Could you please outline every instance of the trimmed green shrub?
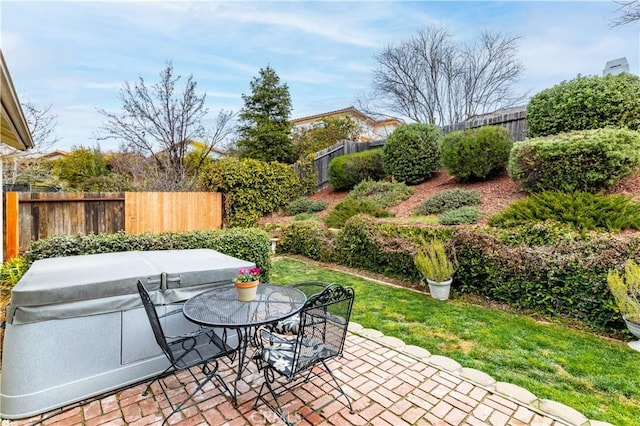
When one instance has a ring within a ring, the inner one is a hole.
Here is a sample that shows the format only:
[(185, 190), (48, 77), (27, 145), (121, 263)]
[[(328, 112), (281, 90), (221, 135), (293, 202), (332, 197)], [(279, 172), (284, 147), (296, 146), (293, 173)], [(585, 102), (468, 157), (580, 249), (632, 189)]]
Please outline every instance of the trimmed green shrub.
[(417, 123), (398, 126), (387, 138), (383, 150), (383, 164), (385, 173), (396, 180), (410, 185), (420, 183), (431, 176), (433, 172), (439, 170), (439, 146), (442, 136), (442, 132), (437, 126)]
[[(619, 337), (624, 333), (625, 328), (606, 283), (606, 277), (611, 268), (622, 271), (627, 258), (640, 262), (640, 237), (621, 238), (607, 234), (594, 234), (590, 236), (574, 232), (564, 226), (549, 222), (509, 229), (470, 227), (463, 228), (441, 227), (412, 227), (388, 223), (379, 223), (369, 216), (359, 215), (350, 218), (334, 238), (318, 236), (325, 234), (318, 225), (304, 223), (313, 231), (299, 230), (290, 232), (287, 237), (293, 240), (300, 238), (303, 242), (286, 242), (297, 248), (290, 251), (299, 254), (332, 251), (331, 259), (343, 265), (374, 272), (418, 284), (422, 277), (412, 262), (421, 240), (441, 239), (455, 250), (458, 265), (452, 289), (453, 293), (469, 293), (519, 309), (524, 309), (548, 317), (561, 316), (612, 336)], [(326, 255), (321, 253), (319, 261)]]
[(334, 234), (324, 227), (321, 223), (313, 221), (302, 221), (292, 223), (284, 227), (281, 231), (277, 249), (279, 253), (283, 253), (301, 255), (317, 261), (332, 261), (333, 250), (335, 242)]
[(209, 248), (231, 256), (255, 263), (262, 270), (261, 278), (264, 282), (270, 279), (271, 263), (270, 257), (271, 245), (269, 236), (265, 231), (255, 228), (236, 228), (223, 230), (207, 231), (173, 232), (153, 234), (147, 233), (136, 235), (119, 232), (114, 234), (60, 235), (34, 241), (29, 246), (24, 255), (29, 265), (35, 261), (46, 258), (92, 254), (133, 251)]
[(606, 276), (611, 268), (621, 269), (628, 258), (640, 260), (640, 238), (622, 240), (606, 234), (599, 234), (588, 240), (570, 241), (559, 241), (550, 246), (537, 248), (523, 247), (508, 247), (495, 238), (481, 231), (462, 231), (455, 234), (452, 240), (458, 258), (458, 266), (454, 283), (459, 291), (478, 295), (497, 302), (506, 303), (515, 308), (529, 309), (546, 316), (564, 316), (602, 332), (619, 333), (624, 327), (607, 284)]
[(413, 212), (416, 214), (425, 215), (436, 214), (466, 206), (471, 206), (480, 204), (482, 200), (479, 191), (456, 188), (455, 189), (451, 189), (440, 191), (429, 198), (421, 202), (417, 209)]
[(563, 224), (550, 220), (542, 222), (530, 223), (523, 225), (506, 228), (485, 228), (484, 230), (489, 234), (498, 238), (501, 242), (510, 247), (523, 246), (535, 247), (554, 244), (560, 241), (571, 241), (586, 240), (589, 238), (587, 234), (582, 232), (577, 232), (573, 226), (567, 224)]
[(416, 243), (399, 233), (380, 233), (373, 218), (362, 215), (358, 215), (349, 219), (336, 237), (335, 259), (344, 265), (357, 268), (381, 273), (388, 276), (410, 280), (417, 283), (421, 280), (421, 276), (414, 264), (413, 259), (416, 254)]
[(462, 181), (477, 180), (484, 180), (505, 170), (513, 143), (506, 128), (499, 126), (486, 126), (478, 128), (452, 132), (444, 136), (440, 147), (441, 153), (441, 163), (448, 173)]
[(331, 160), (328, 170), (329, 182), (336, 190), (345, 190), (350, 189), (366, 179), (377, 180), (384, 178), (385, 174), (382, 163), (382, 149), (374, 149), (340, 156)]
[(365, 199), (358, 200), (350, 196), (348, 196), (337, 204), (334, 207), (325, 218), (324, 222), (328, 227), (335, 228), (341, 228), (349, 218), (359, 214), (363, 214), (375, 217), (388, 217), (392, 216), (389, 212), (370, 201)]
[(260, 217), (283, 208), (300, 195), (301, 186), (298, 178), (291, 166), (276, 162), (268, 163), (252, 159), (239, 160), (232, 157), (227, 157), (208, 165), (200, 174), (200, 184), (205, 190), (224, 192), (225, 215), (225, 221), (232, 226), (241, 226), (245, 227), (254, 226)]
[(315, 201), (311, 200), (306, 197), (299, 197), (287, 205), (285, 211), (288, 216), (293, 216), (302, 213), (313, 213), (318, 212), (323, 210), (327, 208), (328, 203), (324, 201)]
[(444, 225), (449, 225), (468, 224), (475, 223), (482, 218), (482, 214), (478, 208), (474, 206), (466, 206), (451, 210), (446, 211), (439, 215), (438, 220), (439, 224)]
[(640, 170), (640, 132), (621, 129), (597, 129), (560, 134), (546, 138), (533, 139), (515, 144), (511, 152), (508, 168), (509, 174), (513, 179), (522, 184), (524, 191), (535, 192), (557, 190), (566, 192), (583, 191), (595, 193), (610, 188), (622, 179)]
[(366, 180), (355, 186), (350, 192), (349, 196), (357, 200), (367, 200), (382, 208), (390, 208), (409, 198), (414, 190), (403, 183), (397, 182), (376, 181)]
[(616, 232), (622, 229), (640, 229), (640, 203), (631, 197), (622, 195), (598, 195), (582, 192), (578, 192), (570, 194), (549, 191), (531, 196), (526, 199), (514, 203), (500, 213), (490, 218), (488, 222), (490, 225), (504, 228), (514, 226), (519, 226), (549, 220), (568, 225), (579, 231), (594, 230)]
[(627, 73), (615, 75), (586, 77), (578, 76), (575, 80), (565, 81), (541, 92), (532, 97), (527, 107), (526, 135), (530, 137), (546, 136), (574, 130), (583, 130), (607, 127), (626, 127), (630, 129), (640, 130), (640, 77)]

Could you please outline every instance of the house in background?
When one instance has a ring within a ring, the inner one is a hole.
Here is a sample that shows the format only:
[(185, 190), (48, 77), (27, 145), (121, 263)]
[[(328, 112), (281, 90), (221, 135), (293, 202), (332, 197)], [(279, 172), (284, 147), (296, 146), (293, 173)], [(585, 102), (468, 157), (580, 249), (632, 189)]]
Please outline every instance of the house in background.
[[(18, 98), (7, 66), (1, 50), (0, 51), (1, 79), (0, 93), (1, 109), (0, 132), (0, 155), (3, 157), (17, 151), (24, 151), (33, 147), (34, 143)], [(0, 255), (4, 262), (4, 221), (0, 221)], [(3, 218), (4, 200), (3, 195), (0, 202), (0, 218)], [(2, 188), (2, 161), (0, 161), (0, 188)]]
[(398, 119), (392, 118), (377, 120), (363, 113), (352, 106), (350, 107), (291, 120), (293, 127), (293, 131), (309, 129), (324, 119), (333, 118), (349, 118), (361, 127), (361, 133), (359, 137), (359, 142), (365, 142), (384, 139), (397, 127), (404, 123)]
[(66, 157), (68, 154), (68, 152), (61, 150), (55, 150), (50, 152), (39, 155), (38, 158), (45, 160), (55, 160)]

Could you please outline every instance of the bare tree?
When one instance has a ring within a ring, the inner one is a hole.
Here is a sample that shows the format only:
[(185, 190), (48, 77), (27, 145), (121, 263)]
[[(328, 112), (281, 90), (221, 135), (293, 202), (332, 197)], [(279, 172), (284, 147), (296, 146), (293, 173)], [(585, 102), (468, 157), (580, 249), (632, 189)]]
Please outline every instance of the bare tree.
[[(152, 160), (153, 166), (145, 171), (147, 178), (154, 181), (150, 186), (158, 190), (190, 190), (197, 180), (197, 171), (216, 145), (225, 140), (232, 130), (229, 123), (234, 114), (230, 112), (220, 111), (214, 121), (212, 129), (206, 129), (202, 122), (207, 118), (208, 109), (205, 105), (206, 94), (199, 95), (196, 91), (197, 85), (191, 74), (187, 79), (181, 91), (176, 86), (182, 76), (174, 76), (172, 63), (168, 62), (166, 67), (160, 74), (160, 81), (148, 87), (142, 77), (132, 85), (126, 82), (120, 92), (119, 98), (122, 103), (123, 112), (118, 114), (108, 112), (101, 109), (97, 110), (108, 119), (99, 131), (98, 140), (113, 139), (121, 141), (121, 150), (131, 152), (137, 152)], [(202, 147), (194, 151), (190, 146), (195, 140)], [(190, 167), (185, 161), (190, 154)]]
[(456, 44), (445, 27), (431, 25), (419, 31), (417, 35), (394, 46), (387, 46), (376, 57), (378, 66), (373, 75), (373, 96), (378, 100), (376, 108), (389, 110), (417, 122), (441, 125), (459, 122), (471, 116), (502, 107), (511, 106), (525, 99), (525, 95), (514, 95), (514, 87), (523, 72), (523, 67), (516, 57), (519, 38), (488, 31), (482, 33), (475, 44)]
[(616, 18), (611, 21), (610, 27), (615, 27), (631, 23), (640, 20), (640, 0), (629, 0), (625, 1), (615, 1), (620, 7), (616, 10), (619, 14)]
[(34, 142), (34, 147), (29, 153), (44, 153), (49, 151), (59, 140), (55, 132), (58, 121), (57, 115), (52, 112), (52, 104), (41, 108), (29, 101), (22, 103), (22, 108)]
[(34, 142), (34, 147), (28, 151), (16, 151), (3, 154), (3, 178), (6, 183), (15, 184), (29, 184), (45, 182), (51, 179), (51, 168), (46, 164), (47, 160), (39, 160), (38, 156), (49, 151), (59, 140), (55, 132), (58, 120), (57, 115), (52, 112), (52, 105), (40, 107), (30, 101), (26, 101), (21, 104), (22, 109)]

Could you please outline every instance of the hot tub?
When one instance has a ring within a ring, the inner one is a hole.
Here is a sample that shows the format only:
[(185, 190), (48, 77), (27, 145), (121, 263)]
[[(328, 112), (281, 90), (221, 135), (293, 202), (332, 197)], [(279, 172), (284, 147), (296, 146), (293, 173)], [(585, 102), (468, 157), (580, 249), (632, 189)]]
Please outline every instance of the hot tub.
[[(144, 283), (160, 315), (181, 308), (182, 303), (191, 296), (221, 285), (230, 283), (240, 267), (250, 267), (254, 264), (208, 249), (190, 250), (138, 251), (55, 258), (36, 261), (14, 288), (7, 311), (0, 390), (0, 417), (8, 419), (26, 418), (144, 380), (162, 372), (169, 364), (156, 343), (138, 294), (136, 286), (138, 278)], [(162, 319), (166, 335), (175, 335), (194, 329), (196, 325), (186, 320), (181, 313)]]

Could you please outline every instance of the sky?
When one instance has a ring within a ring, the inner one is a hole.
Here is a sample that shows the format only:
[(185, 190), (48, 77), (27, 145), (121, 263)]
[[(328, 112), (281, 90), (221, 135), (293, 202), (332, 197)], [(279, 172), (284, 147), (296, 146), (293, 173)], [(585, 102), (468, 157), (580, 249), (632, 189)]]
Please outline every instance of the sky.
[[(607, 60), (626, 57), (632, 73), (640, 74), (640, 22), (614, 28), (608, 27), (619, 6), (614, 1), (390, 1), (194, 1), (168, 2), (146, 1), (20, 1), (3, 0), (0, 4), (0, 44), (20, 100), (42, 107), (50, 106), (57, 118), (56, 135), (60, 140), (52, 149), (68, 150), (75, 146), (97, 146), (96, 134), (105, 121), (98, 109), (116, 113), (122, 110), (118, 95), (125, 82), (134, 83), (141, 77), (149, 84), (155, 83), (170, 60), (177, 75), (193, 76), (201, 93), (205, 93), (212, 122), (219, 110), (238, 112), (243, 107), (242, 94), (251, 94), (250, 83), (268, 64), (289, 88), (292, 101), (292, 119), (348, 107), (371, 88), (371, 76), (376, 67), (375, 56), (386, 46), (396, 44), (411, 37), (427, 24), (444, 25), (458, 42), (473, 42), (484, 29), (520, 37), (518, 57), (526, 69), (517, 89), (532, 95), (578, 75), (601, 75)], [(118, 142), (100, 141), (102, 151), (118, 150)]]

